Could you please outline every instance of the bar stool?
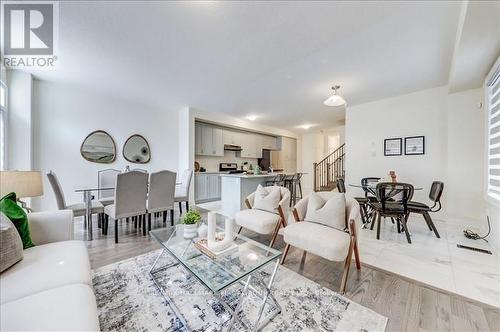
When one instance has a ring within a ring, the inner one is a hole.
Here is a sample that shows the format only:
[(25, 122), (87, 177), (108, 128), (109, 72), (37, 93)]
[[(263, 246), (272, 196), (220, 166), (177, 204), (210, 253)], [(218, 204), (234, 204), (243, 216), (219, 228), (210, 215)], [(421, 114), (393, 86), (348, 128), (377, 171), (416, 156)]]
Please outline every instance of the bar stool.
[(265, 185), (268, 186), (284, 186), (284, 181), (285, 175), (283, 174), (278, 174), (272, 179), (265, 182)]
[(288, 188), (290, 190), (291, 194), (290, 206), (295, 206), (297, 197), (297, 187), (298, 187), (300, 194), (300, 198), (302, 199), (303, 197), (301, 185), (301, 181), (300, 180), (303, 174), (304, 173), (297, 173), (290, 175), (286, 175), (284, 178), (284, 186)]

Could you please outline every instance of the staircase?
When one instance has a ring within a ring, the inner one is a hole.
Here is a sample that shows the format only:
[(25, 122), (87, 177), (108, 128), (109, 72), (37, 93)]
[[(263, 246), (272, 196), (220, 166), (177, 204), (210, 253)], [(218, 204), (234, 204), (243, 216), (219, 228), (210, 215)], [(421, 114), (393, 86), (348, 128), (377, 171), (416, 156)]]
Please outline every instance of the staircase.
[(341, 178), (344, 179), (345, 175), (344, 163), (345, 159), (345, 152), (344, 150), (345, 144), (342, 144), (339, 148), (334, 151), (318, 163), (314, 163), (314, 191), (331, 191), (336, 188), (337, 179)]

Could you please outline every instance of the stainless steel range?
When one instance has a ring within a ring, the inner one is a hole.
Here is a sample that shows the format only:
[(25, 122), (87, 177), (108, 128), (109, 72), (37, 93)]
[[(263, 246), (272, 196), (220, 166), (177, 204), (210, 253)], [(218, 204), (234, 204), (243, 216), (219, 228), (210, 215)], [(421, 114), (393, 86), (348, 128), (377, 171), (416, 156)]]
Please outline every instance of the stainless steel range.
[(228, 172), (231, 174), (238, 173), (242, 173), (245, 171), (241, 170), (238, 170), (237, 165), (237, 163), (220, 163), (219, 166), (219, 171), (222, 172)]

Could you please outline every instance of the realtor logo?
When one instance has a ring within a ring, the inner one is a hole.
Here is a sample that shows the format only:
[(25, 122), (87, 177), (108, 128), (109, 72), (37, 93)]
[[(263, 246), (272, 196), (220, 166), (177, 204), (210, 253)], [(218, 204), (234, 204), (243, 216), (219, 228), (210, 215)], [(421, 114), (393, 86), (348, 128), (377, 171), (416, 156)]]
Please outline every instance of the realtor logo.
[(58, 3), (53, 1), (38, 1), (34, 2), (24, 1), (3, 1), (2, 8), (2, 22), (1, 26), (2, 30), (2, 61), (6, 67), (52, 67), (57, 57), (54, 55), (55, 51), (57, 33), (58, 13)]

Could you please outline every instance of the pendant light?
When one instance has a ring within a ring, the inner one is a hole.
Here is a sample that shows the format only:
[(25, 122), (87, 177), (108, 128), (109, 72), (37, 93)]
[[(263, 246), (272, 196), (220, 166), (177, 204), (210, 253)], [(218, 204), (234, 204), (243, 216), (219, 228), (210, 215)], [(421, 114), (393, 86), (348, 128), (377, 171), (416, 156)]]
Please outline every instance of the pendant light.
[(337, 90), (341, 88), (340, 87), (339, 85), (335, 85), (332, 87), (333, 93), (334, 94), (324, 101), (324, 105), (329, 106), (342, 106), (346, 104), (346, 101), (339, 95)]

